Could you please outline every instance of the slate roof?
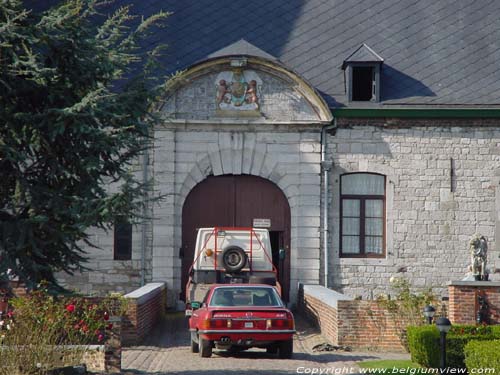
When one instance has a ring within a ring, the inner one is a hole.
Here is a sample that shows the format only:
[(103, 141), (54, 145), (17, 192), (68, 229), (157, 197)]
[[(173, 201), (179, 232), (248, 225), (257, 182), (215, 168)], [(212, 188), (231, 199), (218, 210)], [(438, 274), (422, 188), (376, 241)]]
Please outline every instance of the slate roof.
[(384, 58), (381, 77), (381, 106), (475, 106), (500, 105), (500, 1), (492, 0), (246, 0), (117, 0), (116, 5), (134, 3), (133, 12), (147, 15), (160, 10), (173, 11), (166, 28), (157, 30), (150, 42), (163, 42), (169, 45), (164, 61), (170, 71), (183, 69), (242, 39), (273, 57), (309, 81), (324, 97), (331, 106), (349, 106), (344, 93), (344, 72), (341, 68), (343, 61), (364, 42)]

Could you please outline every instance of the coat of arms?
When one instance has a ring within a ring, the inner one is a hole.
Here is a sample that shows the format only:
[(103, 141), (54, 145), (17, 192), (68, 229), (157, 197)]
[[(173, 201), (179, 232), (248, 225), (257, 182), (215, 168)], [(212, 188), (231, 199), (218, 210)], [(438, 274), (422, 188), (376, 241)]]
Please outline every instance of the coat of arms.
[(237, 68), (232, 71), (225, 71), (218, 74), (216, 81), (216, 96), (217, 114), (224, 116), (260, 116), (260, 103), (259, 103), (262, 81), (255, 71)]

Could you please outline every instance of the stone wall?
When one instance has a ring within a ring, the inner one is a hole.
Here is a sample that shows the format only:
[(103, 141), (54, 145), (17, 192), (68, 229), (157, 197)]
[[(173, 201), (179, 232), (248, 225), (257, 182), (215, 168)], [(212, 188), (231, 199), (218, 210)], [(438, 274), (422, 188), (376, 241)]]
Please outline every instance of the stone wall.
[(299, 292), (298, 309), (320, 329), (324, 338), (334, 345), (374, 350), (380, 350), (401, 351), (405, 350), (401, 336), (401, 322), (382, 305), (376, 301), (353, 300), (352, 298), (321, 286), (315, 285), (304, 285)]
[(124, 296), (128, 301), (127, 312), (123, 318), (121, 330), (121, 342), (124, 346), (140, 344), (145, 337), (150, 334), (155, 325), (162, 317), (166, 308), (166, 289), (164, 283), (151, 283)]
[(85, 364), (88, 371), (97, 372), (105, 372), (105, 352), (104, 345), (87, 345), (82, 347), (74, 346), (67, 346), (58, 351), (54, 351), (51, 363), (54, 367), (59, 366), (61, 367)]
[[(329, 285), (342, 292), (354, 296), (359, 295), (369, 299), (380, 293), (390, 293), (389, 280), (392, 275), (406, 277), (415, 287), (435, 287), (438, 293), (447, 295), (446, 284), (450, 279), (463, 279), (470, 261), (468, 238), (477, 231), (489, 239), (489, 264), (493, 279), (498, 279), (499, 275), (493, 272), (500, 267), (498, 247), (495, 238), (499, 231), (500, 196), (498, 187), (500, 179), (500, 133), (498, 121), (434, 120), (344, 119), (338, 121), (338, 131), (328, 136), (328, 157), (332, 159), (334, 166), (331, 173), (331, 222), (330, 241), (332, 245)], [(386, 206), (387, 254), (385, 259), (339, 258), (339, 187), (340, 175), (349, 172), (373, 172), (387, 175)], [(453, 164), (453, 177), (449, 176)]]
[(454, 324), (476, 324), (477, 314), (480, 308), (478, 300), (480, 296), (484, 298), (487, 304), (486, 315), (488, 324), (500, 324), (500, 282), (478, 281), (457, 281), (452, 283), (448, 286), (449, 292), (449, 319)]

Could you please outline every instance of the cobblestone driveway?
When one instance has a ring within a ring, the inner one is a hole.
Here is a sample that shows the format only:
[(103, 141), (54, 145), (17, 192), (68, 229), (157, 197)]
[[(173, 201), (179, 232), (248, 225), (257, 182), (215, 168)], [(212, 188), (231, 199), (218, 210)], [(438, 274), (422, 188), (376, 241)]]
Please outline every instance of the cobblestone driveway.
[(122, 363), (123, 373), (129, 375), (155, 374), (186, 375), (190, 374), (205, 375), (254, 375), (279, 375), (303, 373), (307, 373), (308, 369), (344, 369), (342, 373), (356, 373), (358, 368), (356, 362), (366, 360), (387, 359), (391, 358), (407, 359), (409, 355), (401, 354), (388, 354), (345, 352), (313, 352), (312, 347), (319, 343), (323, 343), (324, 339), (317, 332), (301, 319), (297, 318), (297, 327), (298, 333), (294, 341), (294, 359), (284, 360), (268, 354), (263, 350), (255, 349), (235, 354), (214, 350), (214, 355), (210, 358), (201, 358), (196, 354), (190, 353), (189, 342), (189, 335), (185, 318), (179, 313), (168, 315), (163, 324), (159, 326), (143, 346), (124, 348), (122, 356)]

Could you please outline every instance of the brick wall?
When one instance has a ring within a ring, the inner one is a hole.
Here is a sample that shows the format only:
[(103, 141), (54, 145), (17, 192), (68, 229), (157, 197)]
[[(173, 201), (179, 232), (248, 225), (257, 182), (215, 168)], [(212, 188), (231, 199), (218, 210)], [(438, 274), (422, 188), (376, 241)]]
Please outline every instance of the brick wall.
[(401, 323), (385, 308), (375, 301), (353, 300), (355, 301), (338, 301), (338, 339), (339, 345), (362, 348), (371, 348), (400, 351), (405, 350), (401, 340), (401, 334), (402, 330)]
[(453, 324), (475, 324), (479, 308), (478, 297), (483, 296), (488, 304), (487, 315), (489, 320), (488, 324), (500, 324), (500, 282), (461, 281), (452, 283), (449, 287), (449, 318)]
[(319, 328), (321, 329), (321, 333), (334, 345), (338, 345), (337, 309), (327, 304), (320, 299), (315, 297), (301, 288), (299, 291), (298, 306), (300, 311), (305, 315), (307, 319), (313, 323)]
[(151, 331), (156, 323), (160, 320), (165, 309), (166, 293), (165, 283), (151, 283), (124, 296), (128, 301), (128, 307), (126, 315), (123, 319), (122, 330), (122, 345), (135, 345), (140, 343)]
[(298, 308), (306, 317), (320, 328), (322, 335), (333, 345), (347, 346), (357, 348), (380, 349), (394, 351), (405, 351), (401, 337), (403, 323), (394, 317), (387, 309), (375, 301), (353, 300), (349, 297), (321, 286), (304, 285), (299, 291)]

